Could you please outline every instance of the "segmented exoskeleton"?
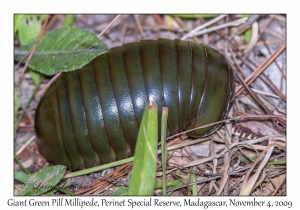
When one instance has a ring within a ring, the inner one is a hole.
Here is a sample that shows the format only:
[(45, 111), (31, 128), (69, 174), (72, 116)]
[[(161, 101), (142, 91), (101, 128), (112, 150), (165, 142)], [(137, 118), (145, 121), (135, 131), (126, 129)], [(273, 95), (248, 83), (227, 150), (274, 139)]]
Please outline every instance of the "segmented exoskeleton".
[[(35, 126), (37, 137), (37, 144), (42, 155), (51, 163), (70, 166), (72, 170), (77, 170), (82, 166), (88, 168), (100, 163), (106, 163), (116, 158), (121, 159), (133, 154), (139, 127), (145, 106), (148, 101), (153, 101), (157, 103), (160, 118), (163, 105), (169, 108), (168, 127), (168, 134), (172, 135), (182, 131), (224, 119), (226, 116), (234, 88), (234, 82), (231, 68), (226, 59), (222, 54), (210, 47), (180, 40), (157, 39), (159, 40), (145, 40), (113, 48), (108, 52), (97, 57), (85, 66), (78, 70), (65, 73), (51, 85), (40, 102), (35, 114)], [(209, 135), (219, 128), (220, 124), (215, 126), (197, 130), (187, 133), (192, 137), (201, 137)]]

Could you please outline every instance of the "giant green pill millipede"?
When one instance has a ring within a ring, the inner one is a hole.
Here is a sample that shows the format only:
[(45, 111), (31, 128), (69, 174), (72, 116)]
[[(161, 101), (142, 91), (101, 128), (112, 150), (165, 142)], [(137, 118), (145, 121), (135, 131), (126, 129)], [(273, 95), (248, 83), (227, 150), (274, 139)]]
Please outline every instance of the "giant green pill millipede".
[[(36, 111), (35, 120), (35, 127), (39, 151), (49, 163), (66, 165), (73, 170), (77, 170), (83, 167), (87, 168), (106, 163), (116, 159), (122, 159), (133, 155), (139, 127), (145, 106), (149, 100), (157, 103), (160, 118), (162, 107), (169, 107), (168, 128), (168, 134), (170, 135), (224, 119), (227, 114), (234, 89), (233, 72), (226, 58), (219, 52), (207, 46), (180, 40), (159, 39), (157, 40), (145, 40), (113, 48), (108, 52), (93, 59), (90, 63), (78, 70), (65, 73), (51, 85), (41, 100)], [(191, 137), (202, 137), (210, 135), (221, 126), (217, 125), (187, 133)]]

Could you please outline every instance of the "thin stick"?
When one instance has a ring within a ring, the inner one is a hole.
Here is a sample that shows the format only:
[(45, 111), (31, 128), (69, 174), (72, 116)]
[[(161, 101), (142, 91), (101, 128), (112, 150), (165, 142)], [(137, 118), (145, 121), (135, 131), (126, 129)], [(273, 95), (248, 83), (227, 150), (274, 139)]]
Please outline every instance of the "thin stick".
[[(266, 150), (261, 153), (254, 164), (253, 164), (251, 168), (248, 172), (242, 184), (241, 188), (240, 195), (250, 195), (251, 192), (255, 183), (257, 180), (261, 172), (267, 163), (272, 153), (275, 146), (273, 145), (269, 145), (266, 149)], [(258, 163), (262, 160), (262, 158), (265, 153), (265, 156), (259, 167), (256, 172), (255, 175), (250, 178), (249, 177), (251, 173), (251, 172), (257, 164)]]
[(98, 36), (99, 39), (111, 26), (121, 15), (122, 14), (120, 14), (116, 16), (110, 23)]
[(60, 72), (57, 74), (52, 78), (51, 79), (45, 86), (46, 87), (42, 87), (44, 88), (38, 92), (38, 95), (42, 95), (40, 96), (44, 95), (45, 92), (49, 87), (53, 82), (54, 84), (54, 80), (55, 81), (61, 76), (62, 72)]
[(163, 25), (163, 21), (160, 15), (156, 14), (152, 14), (152, 16), (158, 24), (159, 25)]
[(54, 22), (58, 17), (58, 15), (54, 15), (54, 16), (49, 23), (49, 25), (48, 23), (44, 30), (45, 31), (47, 31), (49, 28)]
[(139, 20), (138, 15), (134, 15), (134, 19), (136, 23), (139, 33), (142, 35), (143, 39), (146, 39), (146, 37), (143, 31), (141, 24)]
[(23, 145), (22, 146), (16, 153), (16, 155), (19, 155), (31, 142), (35, 139), (35, 135), (34, 135)]

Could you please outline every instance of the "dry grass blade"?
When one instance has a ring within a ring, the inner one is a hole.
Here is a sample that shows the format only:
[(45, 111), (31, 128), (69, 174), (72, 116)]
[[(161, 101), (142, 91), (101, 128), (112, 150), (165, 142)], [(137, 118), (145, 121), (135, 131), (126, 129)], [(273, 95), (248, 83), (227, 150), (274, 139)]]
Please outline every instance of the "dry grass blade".
[[(274, 149), (274, 146), (272, 145), (268, 146), (265, 151), (261, 153), (257, 160), (253, 165), (252, 167), (248, 172), (245, 179), (244, 180), (241, 187), (240, 195), (249, 195), (253, 189), (254, 186), (261, 172), (267, 163)], [(252, 170), (253, 170), (255, 165), (262, 159), (263, 154), (265, 154), (266, 152), (266, 154), (257, 171), (248, 181), (248, 179)]]
[[(275, 39), (275, 40), (266, 41), (265, 44), (263, 41), (258, 41), (255, 46), (256, 47), (260, 47), (265, 45), (266, 42), (267, 45), (281, 44), (282, 42), (283, 41), (279, 39)], [(237, 49), (241, 51), (241, 50), (245, 50), (248, 46), (248, 44), (246, 44), (242, 45), (238, 46), (238, 47)]]
[(249, 52), (250, 51), (254, 48), (258, 41), (259, 34), (258, 27), (258, 23), (256, 22), (254, 22), (252, 26), (252, 30), (251, 39), (249, 44), (245, 51), (245, 52)]
[(218, 191), (217, 190), (216, 195), (221, 195), (221, 194), (224, 190), (224, 196), (228, 195), (229, 194), (228, 190), (228, 186), (226, 187), (229, 181), (229, 178), (228, 171), (230, 167), (231, 157), (231, 153), (229, 143), (224, 135), (223, 135), (218, 131), (217, 131), (218, 133), (225, 143), (226, 146), (228, 150), (228, 152), (229, 153), (225, 154), (224, 161), (225, 166), (224, 167), (224, 173), (222, 178), (221, 179), (220, 187)]
[(262, 184), (264, 180), (265, 180), (267, 175), (266, 170), (266, 168), (263, 168), (261, 173), (260, 176), (261, 176), (259, 180), (257, 181), (256, 182), (253, 188), (254, 189), (255, 189)]
[(274, 94), (262, 91), (258, 89), (250, 88), (252, 91), (258, 94), (265, 95), (266, 96), (270, 96), (278, 99), (279, 97), (279, 96)]
[(220, 30), (221, 29), (223, 29), (229, 27), (238, 26), (245, 22), (248, 19), (246, 18), (240, 18), (242, 19), (238, 19), (238, 20), (226, 23), (223, 24), (218, 26), (214, 26), (210, 28), (204, 29), (200, 31), (195, 33), (194, 36), (199, 36), (204, 34), (209, 33)]
[(228, 15), (221, 15), (209, 21), (204, 24), (201, 25), (197, 27), (181, 38), (183, 40), (184, 40), (190, 37), (195, 36), (195, 33), (213, 24), (222, 19), (226, 17)]
[(139, 17), (138, 15), (134, 15), (134, 17), (138, 30), (141, 35), (142, 35), (143, 39), (146, 39), (146, 37), (144, 33), (140, 22)]
[[(214, 141), (212, 139), (209, 144), (210, 153), (212, 156), (216, 156), (214, 145)], [(212, 187), (216, 190), (214, 191), (218, 191), (216, 192), (220, 191), (218, 187), (216, 185), (215, 180), (213, 180), (210, 182), (210, 186), (209, 195), (211, 192)], [(216, 169), (217, 167), (218, 159), (216, 158), (214, 159), (213, 160), (213, 166), (211, 166), (213, 173), (215, 174), (217, 173)]]

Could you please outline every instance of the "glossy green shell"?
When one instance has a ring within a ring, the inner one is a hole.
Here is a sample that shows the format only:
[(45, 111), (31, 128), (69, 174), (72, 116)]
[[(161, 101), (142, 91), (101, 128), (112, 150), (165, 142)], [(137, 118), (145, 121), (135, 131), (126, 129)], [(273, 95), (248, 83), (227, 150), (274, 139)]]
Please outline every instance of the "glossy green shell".
[[(145, 40), (113, 48), (107, 53), (97, 57), (81, 69), (63, 74), (60, 78), (53, 83), (42, 98), (36, 111), (35, 120), (35, 126), (39, 151), (50, 163), (69, 166), (73, 171), (83, 167), (88, 168), (100, 164), (106, 163), (115, 159), (123, 159), (133, 154), (139, 127), (147, 101), (155, 101), (159, 109), (159, 118), (163, 106), (169, 107), (168, 128), (168, 134), (172, 135), (182, 131), (224, 119), (226, 116), (234, 88), (234, 82), (231, 68), (226, 59), (222, 54), (210, 47), (180, 40), (157, 39), (159, 40)], [(210, 127), (187, 133), (192, 137), (201, 137), (209, 135), (218, 129), (220, 125)]]

